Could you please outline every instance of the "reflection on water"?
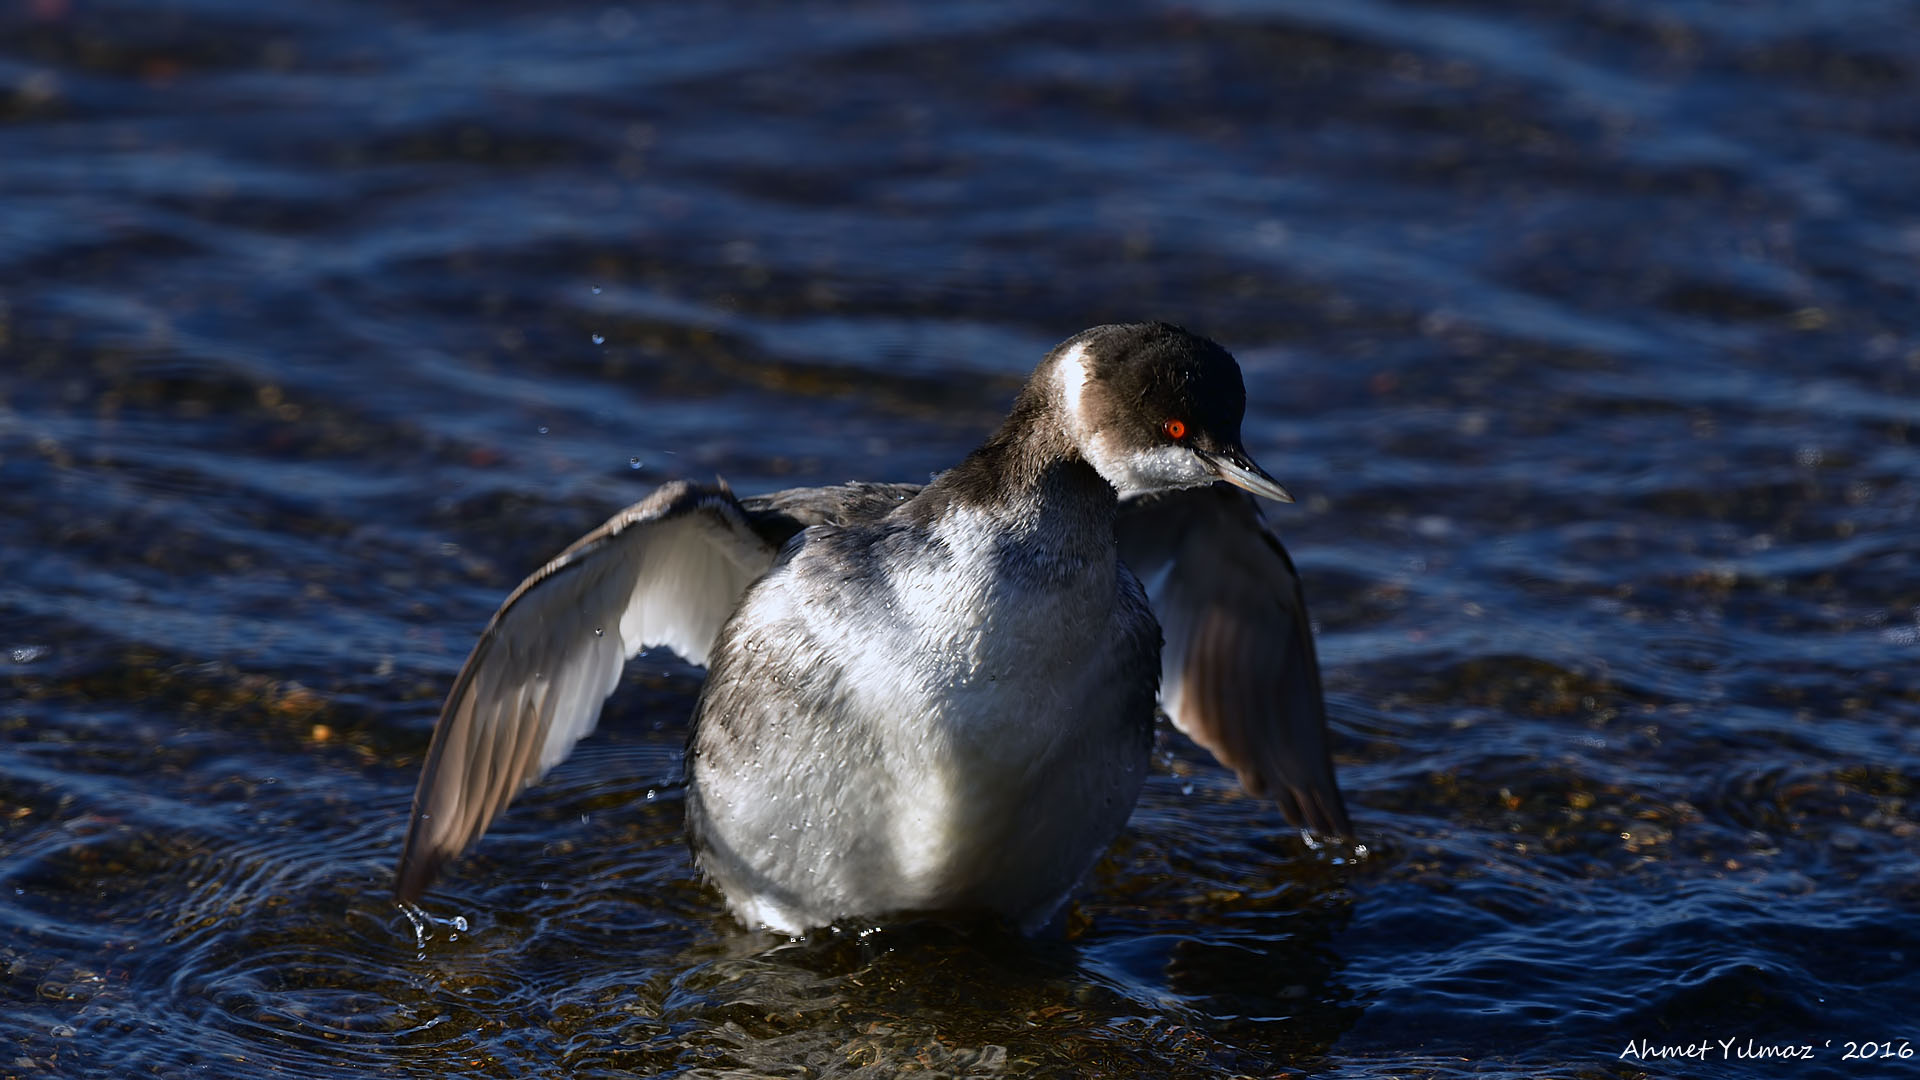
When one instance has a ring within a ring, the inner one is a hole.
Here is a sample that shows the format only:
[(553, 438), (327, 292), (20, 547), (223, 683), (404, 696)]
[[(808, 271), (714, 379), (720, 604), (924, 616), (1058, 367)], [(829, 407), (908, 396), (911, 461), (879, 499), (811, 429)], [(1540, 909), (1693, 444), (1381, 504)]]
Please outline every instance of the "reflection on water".
[[(1920, 781), (1919, 312), (1911, 285), (1920, 248), (1920, 67), (1911, 5), (1679, 5), (1630, 0), (1525, 7), (1285, 0), (1094, 8), (1065, 4), (234, 6), (35, 0), (0, 12), (0, 1073), (103, 1076), (1018, 1075), (1738, 1075), (1762, 1064), (1621, 1061), (1629, 1040), (1815, 1043), (1828, 1073), (1892, 1075), (1900, 1062), (1839, 1060), (1844, 1041), (1911, 1039)], [(742, 491), (856, 478), (919, 480), (967, 451), (1047, 346), (1087, 324), (1151, 316), (1191, 323), (1239, 354), (1250, 382), (1249, 447), (1303, 502), (1271, 514), (1301, 565), (1318, 623), (1344, 783), (1372, 856), (1356, 864), (1305, 848), (1193, 746), (1170, 732), (1129, 832), (1082, 889), (1068, 934), (1037, 941), (934, 923), (786, 941), (741, 932), (693, 875), (680, 838), (679, 752), (699, 673), (660, 653), (635, 663), (593, 741), (511, 811), (434, 892), (425, 944), (387, 898), (410, 790), (440, 696), (491, 608), (528, 568), (664, 478), (724, 476)]]

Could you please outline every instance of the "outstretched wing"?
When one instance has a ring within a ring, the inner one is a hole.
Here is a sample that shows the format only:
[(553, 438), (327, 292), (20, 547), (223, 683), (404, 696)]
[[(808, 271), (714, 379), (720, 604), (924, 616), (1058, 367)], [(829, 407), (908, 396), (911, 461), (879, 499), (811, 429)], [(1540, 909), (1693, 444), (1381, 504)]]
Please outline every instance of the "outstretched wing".
[(1319, 669), (1300, 580), (1282, 544), (1265, 526), (1251, 497), (1225, 484), (1125, 500), (1116, 528), (1122, 558), (1143, 582), (1163, 631), (1161, 704), (1178, 728), (1236, 772), (1248, 793), (1273, 799), (1290, 823), (1326, 836), (1350, 836), (1353, 829), (1333, 772)]
[(592, 730), (626, 660), (647, 647), (665, 646), (692, 662), (703, 665), (719, 630), (748, 586), (771, 566), (778, 547), (755, 531), (741, 505), (728, 491), (674, 482), (614, 516), (522, 582), (495, 613), (456, 679), (436, 727), (416, 792), (396, 882), (400, 900), (416, 901), (444, 863), (477, 839), (512, 798), (568, 756), (575, 744)]

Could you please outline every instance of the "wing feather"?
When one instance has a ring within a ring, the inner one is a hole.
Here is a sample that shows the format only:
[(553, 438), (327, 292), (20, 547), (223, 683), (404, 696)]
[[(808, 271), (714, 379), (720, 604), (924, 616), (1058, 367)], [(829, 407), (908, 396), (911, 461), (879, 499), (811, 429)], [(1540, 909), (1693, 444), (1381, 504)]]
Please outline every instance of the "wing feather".
[(1350, 836), (1353, 830), (1332, 767), (1322, 686), (1306, 605), (1297, 574), (1279, 539), (1267, 530), (1251, 497), (1224, 484), (1126, 501), (1116, 526), (1122, 557), (1148, 587), (1150, 601), (1163, 629), (1161, 704), (1176, 726), (1235, 772), (1248, 793), (1273, 799), (1289, 822), (1327, 836)]
[(396, 893), (404, 902), (417, 900), (445, 862), (476, 840), (516, 795), (564, 759), (595, 726), (602, 704), (617, 685), (625, 661), (645, 648), (664, 646), (700, 665), (747, 587), (771, 566), (777, 548), (755, 532), (740, 504), (725, 490), (673, 482), (616, 515), (522, 582), (495, 613), (456, 679), (435, 730), (416, 793), (396, 880)]

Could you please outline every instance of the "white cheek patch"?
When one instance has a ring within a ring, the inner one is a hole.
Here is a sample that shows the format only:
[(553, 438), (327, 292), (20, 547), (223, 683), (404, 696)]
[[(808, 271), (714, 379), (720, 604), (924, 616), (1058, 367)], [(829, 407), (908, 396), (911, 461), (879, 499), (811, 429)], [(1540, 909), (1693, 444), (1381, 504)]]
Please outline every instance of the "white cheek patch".
[(1185, 447), (1172, 445), (1128, 452), (1116, 452), (1106, 437), (1097, 435), (1083, 449), (1090, 463), (1123, 496), (1208, 485), (1218, 478), (1198, 454)]

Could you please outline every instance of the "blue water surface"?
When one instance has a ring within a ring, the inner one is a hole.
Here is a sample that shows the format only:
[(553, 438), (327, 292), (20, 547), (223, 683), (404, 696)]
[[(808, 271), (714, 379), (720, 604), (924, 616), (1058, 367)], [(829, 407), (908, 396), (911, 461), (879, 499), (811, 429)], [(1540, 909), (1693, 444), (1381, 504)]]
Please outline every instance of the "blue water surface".
[[(993, 1077), (1913, 1076), (1920, 982), (1920, 7), (1905, 2), (1218, 0), (1122, 3), (404, 3), (27, 0), (0, 8), (0, 1076)], [(1319, 630), (1339, 766), (1369, 856), (1310, 849), (1203, 752), (1169, 730), (1131, 828), (1080, 891), (1067, 932), (1037, 940), (934, 923), (789, 941), (743, 932), (695, 877), (681, 840), (680, 752), (700, 673), (663, 652), (635, 661), (594, 739), (514, 807), (432, 893), (424, 942), (389, 900), (408, 799), (441, 697), (490, 611), (526, 571), (657, 482), (722, 476), (743, 493), (848, 479), (923, 480), (977, 443), (1048, 346), (1088, 324), (1146, 318), (1178, 320), (1227, 344), (1247, 372), (1249, 447), (1302, 501), (1269, 514), (1299, 563)]]

